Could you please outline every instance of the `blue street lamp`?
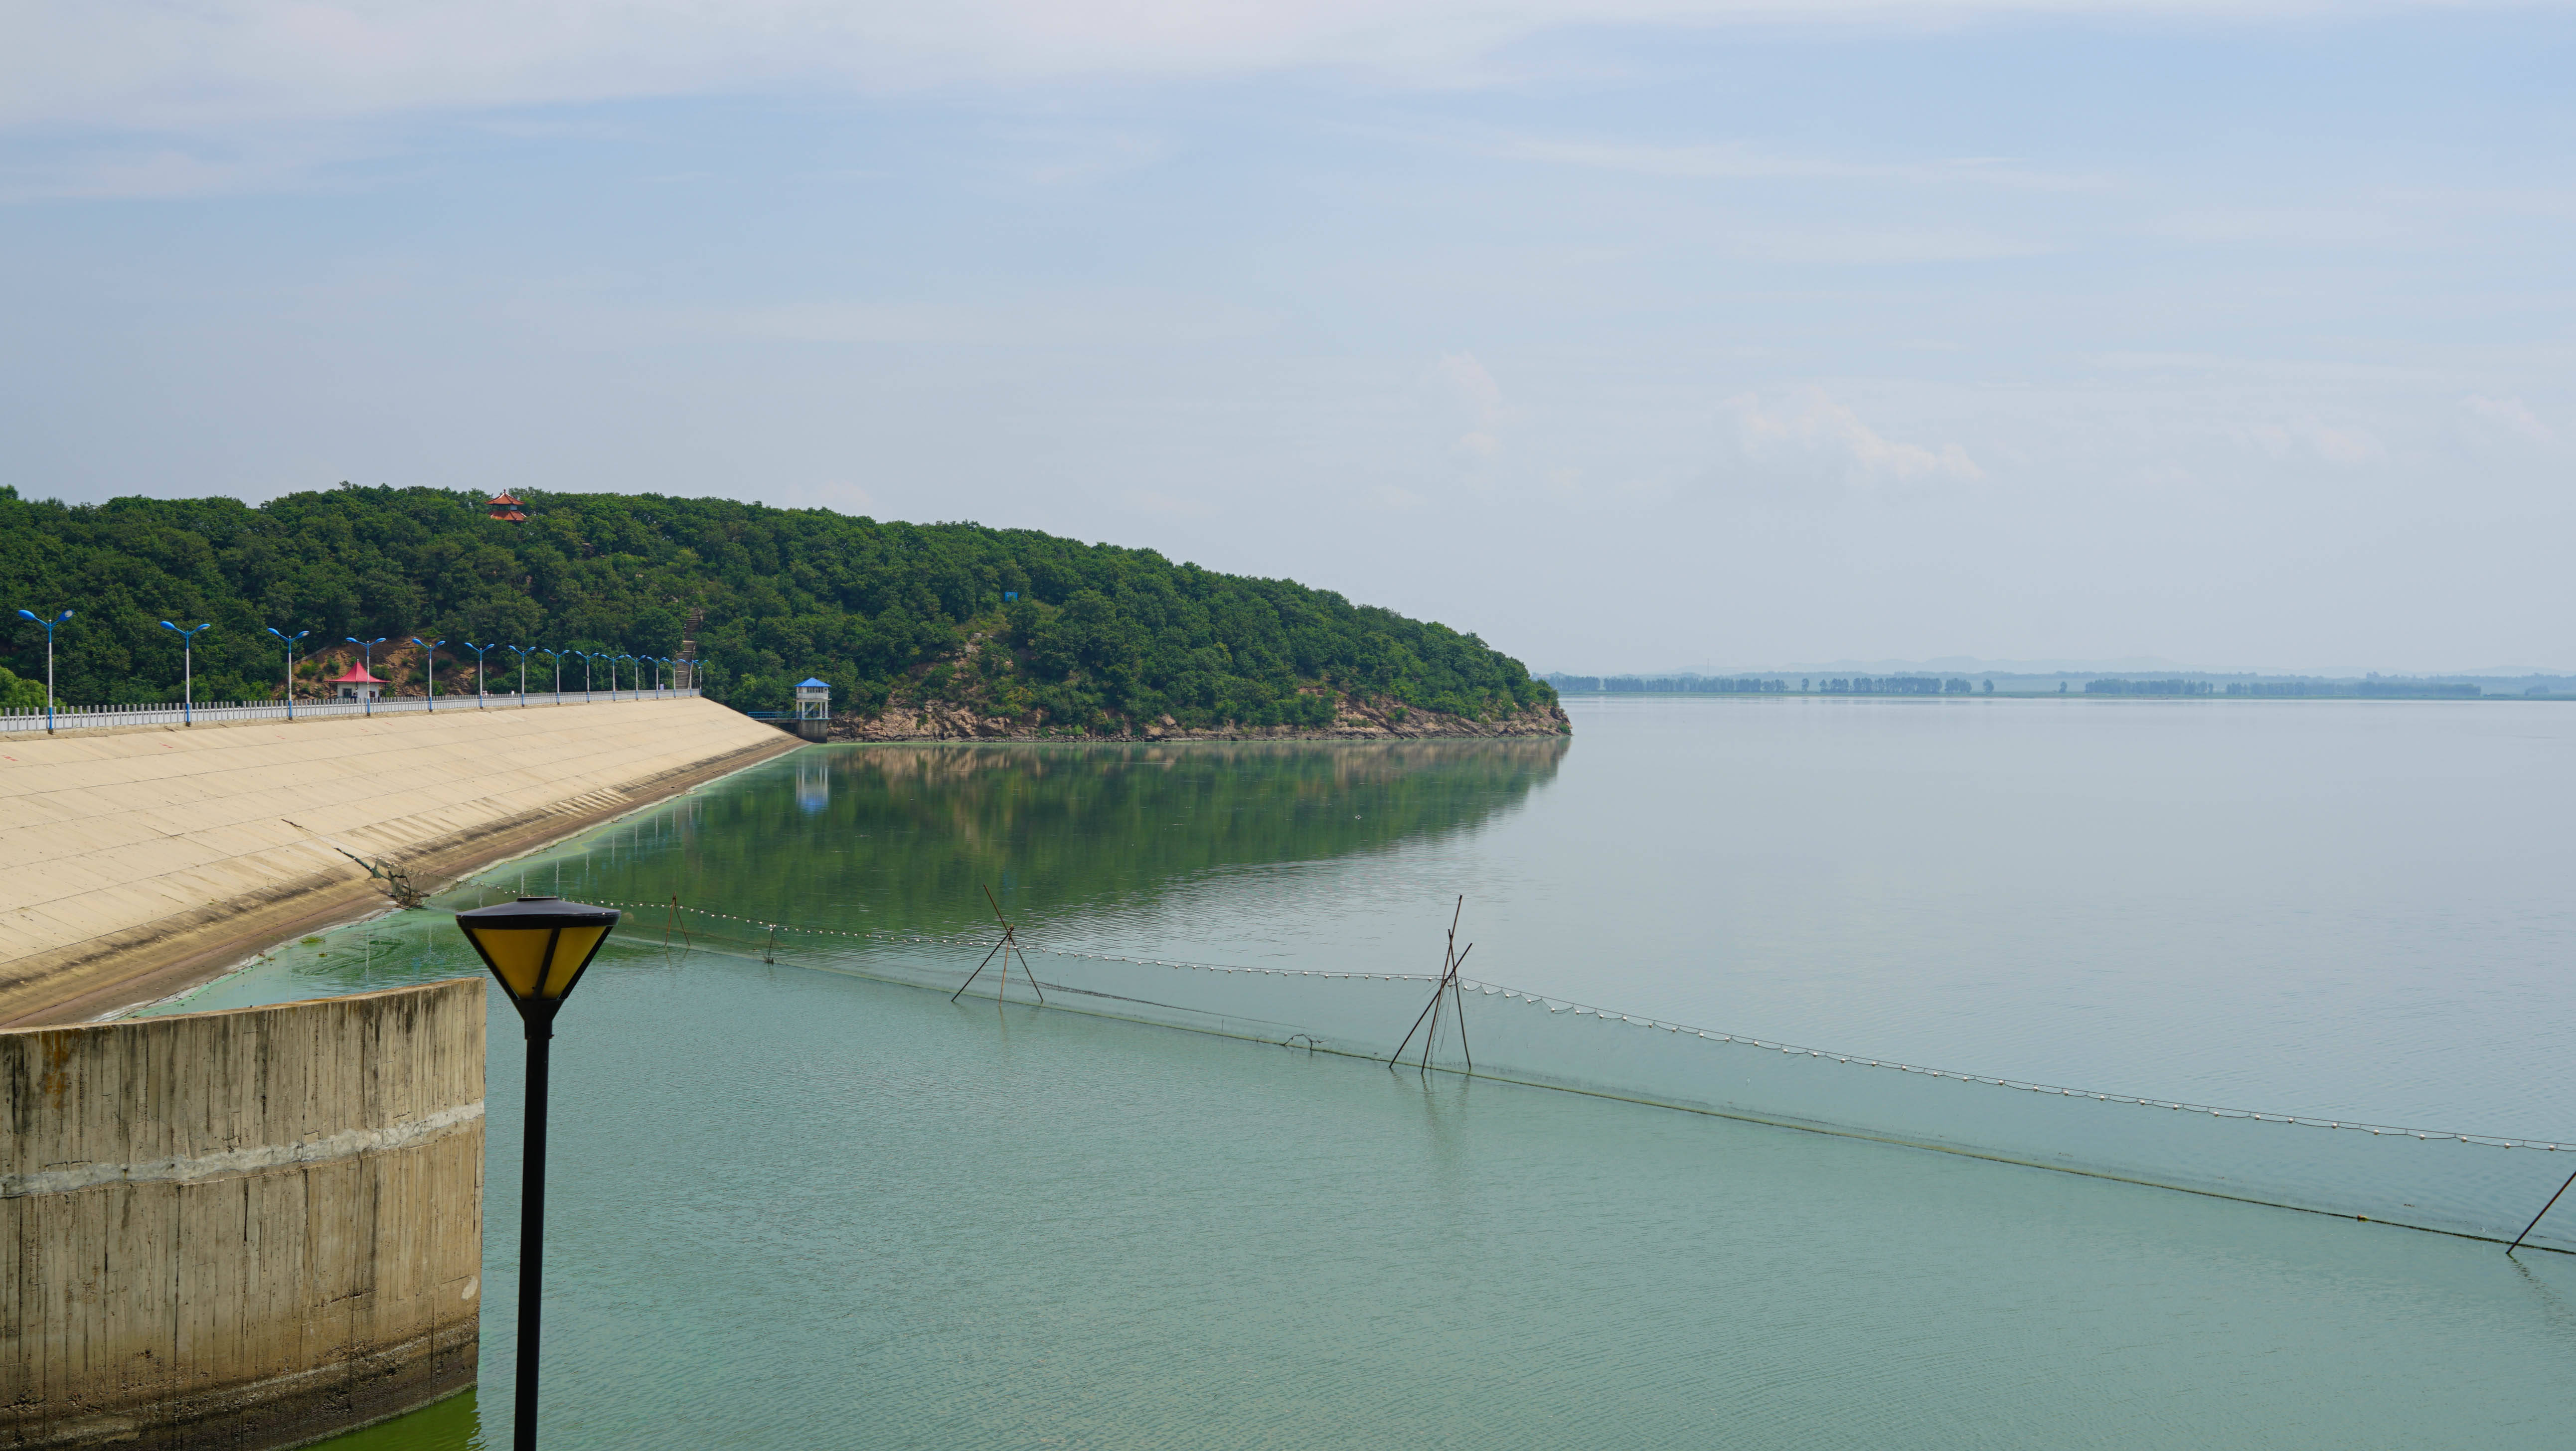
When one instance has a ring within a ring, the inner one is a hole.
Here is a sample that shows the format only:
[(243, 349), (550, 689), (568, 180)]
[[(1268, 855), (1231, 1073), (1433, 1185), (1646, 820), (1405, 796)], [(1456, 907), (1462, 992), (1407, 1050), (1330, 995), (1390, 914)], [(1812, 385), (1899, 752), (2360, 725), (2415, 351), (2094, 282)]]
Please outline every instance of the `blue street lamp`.
[(532, 648), (514, 645), (505, 646), (518, 654), (518, 704), (523, 707), (526, 703), (525, 671), (528, 656), (532, 653), (543, 653)]
[(211, 621), (190, 629), (183, 629), (164, 619), (161, 623), (163, 627), (179, 634), (183, 640), (183, 725), (192, 727), (192, 655), (193, 635), (211, 627)]
[(285, 648), (286, 660), (284, 683), (287, 717), (290, 721), (294, 718), (292, 682), (292, 660), (295, 643), (311, 633), (309, 629), (290, 636), (284, 634), (274, 627), (268, 627), (267, 632), (280, 639)]
[(484, 654), (494, 648), (502, 648), (499, 644), (477, 645), (470, 641), (465, 641), (469, 649), (475, 651), (477, 663), (477, 691), (478, 709), (486, 709), (484, 681)]
[[(387, 637), (380, 637), (372, 641), (361, 641), (353, 637), (345, 637), (348, 643), (361, 644), (364, 655), (364, 673), (372, 678), (372, 646), (377, 643), (383, 643)], [(371, 717), (374, 694), (371, 690), (364, 696), (365, 704), (364, 714)]]
[(54, 634), (57, 626), (73, 618), (74, 612), (67, 609), (51, 620), (46, 620), (23, 608), (17, 611), (21, 618), (38, 624), (46, 630), (46, 705), (48, 734), (54, 732)]
[(581, 656), (585, 662), (585, 703), (593, 703), (591, 666), (595, 657), (593, 653), (576, 649), (568, 653)]
[(412, 636), (408, 642), (423, 647), (427, 664), (428, 692), (428, 710), (434, 713), (435, 705), (435, 649), (445, 643), (443, 639), (439, 641), (425, 641)]
[(554, 704), (560, 705), (562, 692), (562, 661), (565, 652), (558, 650), (541, 650), (534, 653), (544, 653), (553, 657), (555, 678), (554, 685)]

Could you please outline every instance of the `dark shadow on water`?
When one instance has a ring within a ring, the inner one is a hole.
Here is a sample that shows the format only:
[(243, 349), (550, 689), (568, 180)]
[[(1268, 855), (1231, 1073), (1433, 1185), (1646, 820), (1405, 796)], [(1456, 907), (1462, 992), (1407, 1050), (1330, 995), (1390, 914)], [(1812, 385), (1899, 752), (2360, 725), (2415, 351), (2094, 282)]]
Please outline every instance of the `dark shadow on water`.
[(515, 865), (452, 897), (459, 906), (522, 887), (619, 901), (715, 904), (740, 917), (846, 929), (951, 930), (987, 922), (982, 889), (989, 884), (1013, 913), (1139, 903), (1209, 873), (1282, 867), (1384, 851), (1476, 828), (1517, 808), (1555, 775), (1568, 745), (1562, 738), (1368, 743), (1200, 743), (1095, 747), (995, 746), (838, 746), (803, 750), (555, 855)]

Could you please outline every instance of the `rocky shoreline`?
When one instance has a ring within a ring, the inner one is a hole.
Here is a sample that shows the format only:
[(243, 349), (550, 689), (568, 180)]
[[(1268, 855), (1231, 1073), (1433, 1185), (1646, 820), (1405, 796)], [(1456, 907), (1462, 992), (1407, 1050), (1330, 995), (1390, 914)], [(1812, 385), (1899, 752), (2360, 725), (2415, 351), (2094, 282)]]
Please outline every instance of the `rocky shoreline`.
[(1329, 726), (1304, 726), (1187, 728), (1167, 716), (1138, 724), (1117, 735), (1048, 726), (1042, 722), (983, 714), (970, 705), (937, 701), (888, 707), (875, 713), (836, 715), (831, 723), (830, 740), (858, 742), (976, 741), (983, 742), (1056, 742), (1367, 740), (1558, 737), (1571, 734), (1571, 724), (1560, 706), (1553, 704), (1482, 720), (1407, 707), (1393, 700), (1357, 701), (1343, 697)]

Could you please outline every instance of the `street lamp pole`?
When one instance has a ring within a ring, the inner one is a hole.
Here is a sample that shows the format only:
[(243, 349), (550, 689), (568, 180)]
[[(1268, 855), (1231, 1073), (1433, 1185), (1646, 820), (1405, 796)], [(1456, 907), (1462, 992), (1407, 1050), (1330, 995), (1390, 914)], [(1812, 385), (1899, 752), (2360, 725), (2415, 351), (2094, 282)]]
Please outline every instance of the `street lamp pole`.
[[(361, 644), (364, 652), (364, 671), (372, 679), (372, 648), (375, 643), (383, 643), (387, 637), (380, 637), (372, 641), (361, 641), (353, 637), (345, 637), (348, 643)], [(364, 714), (371, 717), (374, 694), (372, 691), (365, 694)]]
[(526, 1050), (525, 1115), (513, 1451), (535, 1451), (538, 1407), (545, 1149), (550, 1048), (553, 1018), (621, 915), (618, 911), (545, 897), (526, 897), (457, 914), (458, 925), (522, 1016)]
[(54, 669), (54, 633), (57, 626), (73, 618), (74, 612), (67, 609), (51, 620), (46, 620), (21, 607), (18, 613), (22, 618), (43, 626), (46, 633), (46, 730), (50, 734), (55, 732)]
[(518, 705), (523, 708), (526, 704), (525, 669), (528, 655), (533, 652), (528, 648), (513, 644), (506, 647), (518, 654)]
[(489, 649), (502, 647), (497, 644), (477, 645), (470, 641), (465, 641), (469, 648), (475, 651), (477, 663), (477, 694), (478, 710), (488, 709), (484, 684), (485, 665), (484, 658)]
[(427, 709), (433, 714), (435, 707), (435, 649), (445, 643), (443, 639), (439, 641), (425, 641), (412, 636), (409, 642), (423, 647), (427, 662), (428, 702)]
[(274, 627), (267, 627), (267, 632), (280, 639), (284, 645), (286, 658), (284, 684), (287, 718), (290, 722), (294, 719), (292, 683), (292, 654), (295, 643), (311, 633), (309, 629), (288, 637)]
[(193, 635), (211, 627), (211, 621), (190, 629), (184, 629), (165, 619), (161, 626), (180, 635), (183, 640), (183, 726), (192, 726), (192, 655)]
[(594, 658), (593, 652), (576, 650), (572, 652), (579, 655), (585, 660), (585, 703), (593, 703), (591, 666)]

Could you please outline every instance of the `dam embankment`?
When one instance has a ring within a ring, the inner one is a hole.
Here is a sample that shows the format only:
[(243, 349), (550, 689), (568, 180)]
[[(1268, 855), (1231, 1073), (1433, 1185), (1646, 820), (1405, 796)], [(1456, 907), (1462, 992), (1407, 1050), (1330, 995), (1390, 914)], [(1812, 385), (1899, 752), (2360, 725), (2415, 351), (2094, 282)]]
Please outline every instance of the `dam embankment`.
[(795, 739), (705, 699), (685, 698), (545, 707), (157, 728), (0, 739), (0, 1028), (75, 1022), (177, 991), (216, 974), (262, 945), (359, 912), (384, 899), (380, 884), (346, 854), (399, 864), (423, 887), (796, 747)]
[(387, 991), (222, 1012), (0, 1033), (0, 1448), (288, 1446), (408, 1410), (473, 1384), (479, 1340), (486, 988), (476, 977)]

